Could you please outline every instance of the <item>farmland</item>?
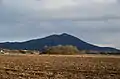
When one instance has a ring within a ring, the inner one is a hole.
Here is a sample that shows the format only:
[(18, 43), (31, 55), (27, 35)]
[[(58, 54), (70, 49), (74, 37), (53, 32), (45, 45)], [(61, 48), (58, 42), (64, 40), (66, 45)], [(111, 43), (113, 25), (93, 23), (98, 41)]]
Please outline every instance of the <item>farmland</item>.
[(0, 79), (120, 79), (120, 56), (114, 56), (96, 55), (39, 55), (41, 56), (35, 55), (0, 55)]

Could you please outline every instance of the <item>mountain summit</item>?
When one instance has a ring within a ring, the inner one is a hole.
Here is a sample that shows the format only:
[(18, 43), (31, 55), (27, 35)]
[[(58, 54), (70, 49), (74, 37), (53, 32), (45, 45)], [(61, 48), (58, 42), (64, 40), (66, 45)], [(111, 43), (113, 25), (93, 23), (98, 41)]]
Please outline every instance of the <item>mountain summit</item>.
[(14, 49), (18, 49), (33, 50), (40, 50), (44, 48), (46, 46), (50, 46), (65, 45), (71, 45), (75, 46), (79, 49), (82, 50), (80, 49), (84, 50), (88, 50), (101, 51), (120, 51), (114, 48), (108, 47), (101, 47), (93, 45), (83, 41), (76, 37), (68, 34), (66, 33), (62, 33), (64, 34), (56, 35), (56, 34), (48, 36), (44, 38), (36, 39), (23, 42), (12, 42), (0, 43), (0, 48)]

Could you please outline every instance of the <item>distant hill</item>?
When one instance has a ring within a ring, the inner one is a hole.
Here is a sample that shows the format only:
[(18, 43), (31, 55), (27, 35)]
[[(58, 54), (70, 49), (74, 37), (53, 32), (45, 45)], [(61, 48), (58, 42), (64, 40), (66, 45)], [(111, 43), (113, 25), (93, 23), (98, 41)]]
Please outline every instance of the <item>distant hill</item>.
[(84, 50), (88, 50), (101, 51), (110, 51), (115, 52), (120, 50), (114, 48), (108, 47), (101, 47), (93, 45), (83, 41), (76, 37), (65, 33), (64, 33), (60, 35), (51, 35), (44, 38), (36, 39), (23, 42), (10, 42), (0, 43), (0, 48), (14, 49), (18, 49), (31, 50), (41, 50), (46, 46), (50, 46), (65, 45), (71, 45), (75, 46), (79, 49), (82, 50), (80, 49)]

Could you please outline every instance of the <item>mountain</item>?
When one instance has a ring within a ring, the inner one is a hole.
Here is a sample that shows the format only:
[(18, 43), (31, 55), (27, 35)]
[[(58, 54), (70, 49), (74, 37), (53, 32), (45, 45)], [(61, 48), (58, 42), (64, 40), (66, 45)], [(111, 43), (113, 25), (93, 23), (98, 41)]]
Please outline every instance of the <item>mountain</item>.
[(18, 49), (31, 50), (41, 50), (46, 46), (50, 46), (65, 45), (71, 45), (75, 46), (79, 49), (87, 50), (102, 51), (113, 51), (111, 52), (119, 51), (119, 50), (114, 48), (108, 47), (101, 47), (93, 45), (83, 41), (76, 37), (65, 33), (64, 33), (60, 35), (51, 35), (44, 38), (31, 40), (23, 42), (10, 42), (0, 43), (0, 48), (14, 49)]

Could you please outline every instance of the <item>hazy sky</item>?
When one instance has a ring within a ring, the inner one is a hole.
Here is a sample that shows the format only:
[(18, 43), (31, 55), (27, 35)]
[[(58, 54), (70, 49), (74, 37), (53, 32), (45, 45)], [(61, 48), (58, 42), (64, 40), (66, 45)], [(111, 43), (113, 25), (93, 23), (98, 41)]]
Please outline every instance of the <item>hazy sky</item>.
[(30, 39), (35, 38), (43, 37), (56, 33), (69, 33), (76, 36), (85, 41), (88, 42), (102, 46), (111, 46), (115, 47), (120, 48), (120, 0), (0, 0), (0, 40), (1, 42), (6, 41), (21, 41)]

